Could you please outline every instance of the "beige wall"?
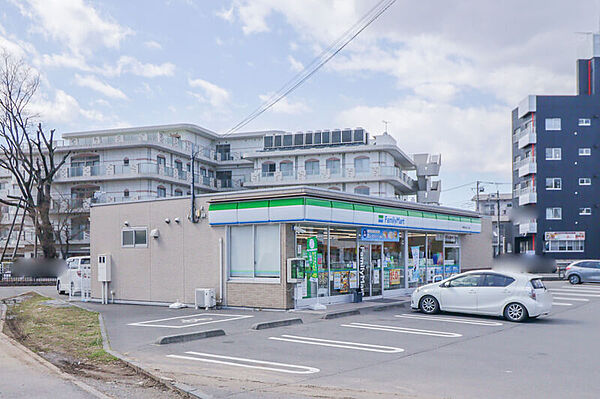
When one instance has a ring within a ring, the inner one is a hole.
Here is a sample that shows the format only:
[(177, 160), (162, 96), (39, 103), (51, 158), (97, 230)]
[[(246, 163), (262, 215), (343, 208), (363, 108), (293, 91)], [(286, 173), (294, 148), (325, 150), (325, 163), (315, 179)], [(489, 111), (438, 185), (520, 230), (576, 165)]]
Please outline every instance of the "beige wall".
[(482, 217), (482, 230), (480, 234), (467, 234), (461, 236), (461, 271), (466, 271), (466, 270), (491, 268), (493, 261), (492, 236), (492, 220), (488, 217)]
[[(207, 218), (201, 219), (199, 223), (193, 225), (188, 219), (190, 200), (187, 198), (91, 207), (91, 230), (90, 234), (92, 263), (92, 298), (101, 298), (101, 284), (97, 280), (97, 254), (110, 254), (112, 261), (112, 279), (108, 291), (114, 291), (114, 299), (161, 302), (170, 302), (181, 301), (187, 303), (194, 303), (194, 288), (215, 288), (216, 297), (220, 299), (219, 284), (219, 238), (225, 239), (225, 227), (210, 227)], [(121, 248), (121, 232), (127, 220), (130, 227), (146, 227), (148, 232), (148, 248)], [(149, 235), (152, 229), (158, 229), (161, 237), (154, 239)], [(208, 207), (204, 198), (197, 201), (197, 207)], [(170, 224), (165, 223), (166, 218), (170, 219)], [(179, 217), (180, 223), (174, 221)]]

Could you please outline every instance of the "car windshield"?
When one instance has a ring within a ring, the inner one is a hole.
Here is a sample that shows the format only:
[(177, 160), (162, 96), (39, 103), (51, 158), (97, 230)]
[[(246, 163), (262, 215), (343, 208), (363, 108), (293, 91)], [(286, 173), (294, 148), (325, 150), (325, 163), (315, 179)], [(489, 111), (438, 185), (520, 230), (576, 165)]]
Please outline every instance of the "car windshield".
[(77, 268), (77, 261), (75, 260), (71, 260), (69, 261), (68, 259), (67, 263), (67, 267), (71, 269), (76, 268)]
[(541, 279), (532, 279), (531, 281), (531, 285), (532, 285), (534, 289), (541, 289), (545, 288), (545, 287)]

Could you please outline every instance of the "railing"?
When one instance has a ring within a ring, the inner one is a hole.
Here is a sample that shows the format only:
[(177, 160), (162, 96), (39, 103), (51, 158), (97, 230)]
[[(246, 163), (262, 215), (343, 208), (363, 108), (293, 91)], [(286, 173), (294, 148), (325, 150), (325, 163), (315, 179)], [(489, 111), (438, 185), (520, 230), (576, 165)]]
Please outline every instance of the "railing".
[(527, 187), (515, 189), (513, 191), (513, 198), (518, 198), (519, 196), (528, 194), (532, 193), (536, 193), (536, 186), (529, 186)]
[(523, 129), (520, 129), (520, 131), (513, 135), (513, 142), (517, 142), (523, 137), (529, 134), (534, 133), (535, 133), (533, 128), (530, 126), (527, 127)]
[(535, 157), (528, 157), (517, 161), (513, 162), (513, 169), (518, 169), (526, 164), (535, 163)]

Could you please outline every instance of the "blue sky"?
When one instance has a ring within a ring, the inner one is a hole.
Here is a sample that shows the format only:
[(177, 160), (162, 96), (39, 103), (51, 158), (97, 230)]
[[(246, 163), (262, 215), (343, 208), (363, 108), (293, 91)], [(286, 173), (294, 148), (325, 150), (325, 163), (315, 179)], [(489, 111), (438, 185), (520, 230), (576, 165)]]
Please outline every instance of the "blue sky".
[[(297, 72), (373, 6), (375, 0), (226, 0), (222, 1), (162, 0), (99, 1), (77, 0), (0, 0), (0, 47), (17, 57), (22, 57), (41, 74), (42, 84), (34, 106), (47, 126), (62, 132), (103, 128), (183, 122), (194, 123), (221, 133), (227, 131)], [(442, 181), (446, 189), (476, 180), (510, 182), (510, 110), (527, 94), (573, 94), (575, 85), (574, 68), (577, 50), (585, 44), (585, 36), (573, 32), (598, 29), (599, 1), (501, 1), (460, 0), (449, 2), (440, 0), (420, 1), (398, 0), (388, 12), (296, 92), (247, 126), (246, 130), (266, 129), (303, 130), (363, 126), (374, 135), (383, 132), (383, 119), (390, 121), (389, 131), (407, 153), (429, 152), (442, 154)], [(442, 193), (444, 205), (468, 207), (473, 185)], [(499, 186), (508, 192), (509, 185)]]

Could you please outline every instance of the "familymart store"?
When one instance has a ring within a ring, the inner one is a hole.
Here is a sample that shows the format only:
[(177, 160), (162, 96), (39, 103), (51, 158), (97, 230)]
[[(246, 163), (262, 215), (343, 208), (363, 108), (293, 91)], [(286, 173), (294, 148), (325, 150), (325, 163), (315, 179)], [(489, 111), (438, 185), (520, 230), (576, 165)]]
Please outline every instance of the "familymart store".
[[(318, 302), (325, 304), (351, 301), (358, 296), (368, 299), (391, 297), (405, 294), (419, 285), (437, 281), (460, 272), (462, 255), (461, 241), (481, 233), (481, 221), (477, 214), (467, 211), (308, 188), (300, 190), (281, 191), (262, 198), (237, 198), (233, 196), (216, 196), (209, 200), (208, 217), (210, 226), (222, 226), (226, 228), (227, 289), (236, 297), (254, 292), (258, 296), (262, 285), (265, 295), (272, 295), (268, 284), (283, 284), (284, 290), (278, 291), (284, 298), (285, 308), (305, 307)], [(245, 294), (236, 293), (239, 289), (246, 290)]]

